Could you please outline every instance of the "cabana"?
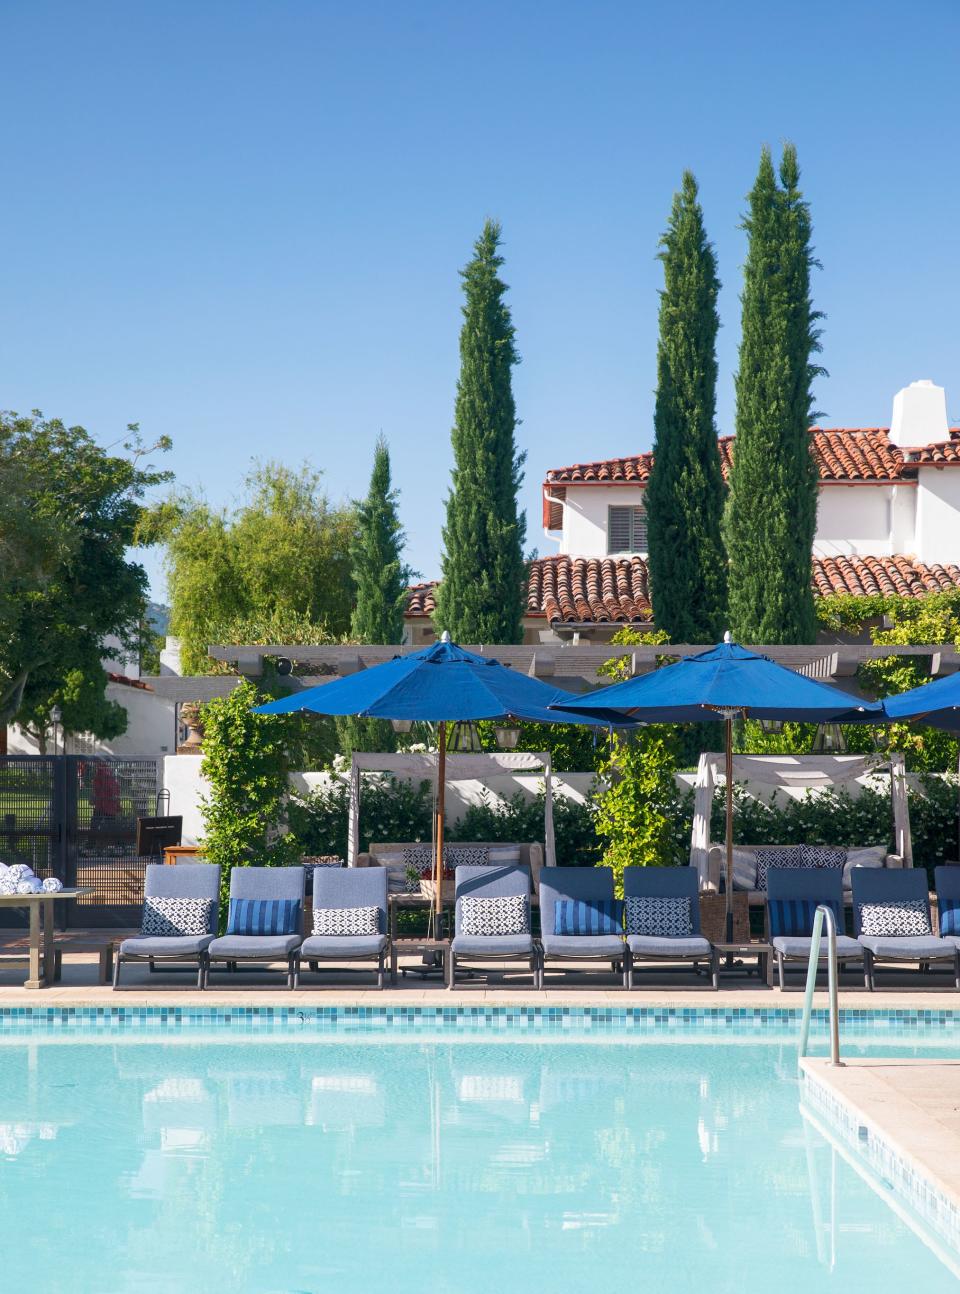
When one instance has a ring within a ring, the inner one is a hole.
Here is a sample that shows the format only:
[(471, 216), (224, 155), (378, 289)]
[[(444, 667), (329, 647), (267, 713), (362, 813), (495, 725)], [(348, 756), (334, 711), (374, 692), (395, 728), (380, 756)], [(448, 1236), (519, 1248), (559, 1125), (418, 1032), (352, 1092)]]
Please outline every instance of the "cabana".
[[(888, 774), (890, 778), (894, 850), (885, 859), (886, 866), (913, 867), (913, 860), (904, 758), (900, 753), (888, 755), (878, 753), (866, 755), (784, 755), (733, 755), (733, 782), (745, 782), (757, 796), (770, 800), (779, 791), (803, 791), (847, 788), (874, 774)], [(696, 778), (690, 864), (698, 869), (702, 888), (717, 889), (722, 850), (710, 840), (711, 810), (715, 788), (724, 782), (724, 754), (704, 751), (700, 757)], [(762, 902), (762, 898), (751, 895), (751, 902)]]
[[(481, 752), (446, 755), (445, 783), (473, 779), (481, 780), (493, 774), (508, 774), (540, 770), (543, 774), (545, 791), (544, 860), (547, 866), (555, 866), (555, 852), (551, 758), (548, 752)], [(436, 796), (437, 756), (431, 753), (396, 753), (354, 752), (351, 761), (347, 861), (349, 866), (356, 866), (359, 852), (361, 797), (361, 780), (363, 772), (388, 772), (401, 777), (431, 781)]]

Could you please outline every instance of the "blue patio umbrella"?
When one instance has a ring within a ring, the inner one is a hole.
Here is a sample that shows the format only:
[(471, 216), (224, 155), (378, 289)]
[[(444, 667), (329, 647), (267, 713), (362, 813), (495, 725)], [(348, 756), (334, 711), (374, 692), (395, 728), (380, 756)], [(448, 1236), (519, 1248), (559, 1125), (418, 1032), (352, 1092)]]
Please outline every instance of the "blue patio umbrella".
[(732, 724), (737, 717), (820, 723), (883, 721), (885, 716), (879, 703), (863, 702), (827, 685), (808, 678), (766, 657), (732, 642), (728, 633), (723, 644), (665, 667), (562, 703), (565, 709), (614, 708), (635, 719), (649, 723), (724, 721), (726, 732), (726, 896), (729, 939), (732, 926), (733, 775)]
[(880, 704), (890, 721), (918, 720), (942, 730), (960, 734), (960, 673), (954, 673), (901, 693), (883, 698)]
[(920, 720), (933, 726), (951, 732), (960, 732), (960, 673), (954, 673), (899, 694), (886, 697), (880, 703), (889, 720)]
[(469, 652), (452, 642), (446, 632), (440, 641), (420, 651), (401, 656), (359, 672), (254, 708), (254, 713), (268, 715), (310, 712), (325, 715), (347, 715), (405, 721), (426, 721), (438, 724), (438, 782), (435, 857), (437, 910), (441, 907), (440, 885), (442, 844), (444, 829), (444, 791), (446, 755), (446, 723), (485, 720), (518, 720), (547, 723), (578, 723), (596, 726), (629, 725), (633, 722), (615, 710), (591, 707), (576, 713), (551, 707), (576, 700), (576, 695), (519, 672), (489, 657)]

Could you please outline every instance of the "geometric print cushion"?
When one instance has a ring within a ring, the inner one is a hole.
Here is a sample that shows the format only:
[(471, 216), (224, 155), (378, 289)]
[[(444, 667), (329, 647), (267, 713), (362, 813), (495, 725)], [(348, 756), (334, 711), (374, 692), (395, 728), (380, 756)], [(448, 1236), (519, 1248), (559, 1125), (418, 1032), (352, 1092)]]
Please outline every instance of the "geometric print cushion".
[(757, 847), (757, 870), (756, 887), (758, 891), (767, 891), (767, 879), (766, 874), (769, 867), (797, 868), (807, 865), (803, 861), (803, 845), (788, 845), (786, 846), (767, 846)]
[(692, 907), (690, 897), (629, 897), (625, 900), (626, 914), (626, 931), (628, 935), (641, 935), (661, 937), (685, 937), (693, 934)]
[(859, 910), (860, 920), (860, 934), (868, 936), (894, 937), (903, 936), (924, 936), (932, 933), (927, 905), (924, 899), (861, 903)]
[(175, 897), (145, 896), (142, 915), (141, 934), (145, 936), (171, 937), (204, 935), (213, 932), (214, 900), (196, 897)]
[(486, 937), (523, 934), (530, 933), (529, 899), (524, 895), (491, 897), (464, 897), (459, 900), (459, 932), (463, 935)]
[(803, 867), (814, 869), (841, 869), (846, 865), (848, 851), (844, 848), (820, 845), (814, 846), (806, 845), (801, 846)]
[(405, 871), (409, 868), (418, 874), (415, 880), (405, 875), (404, 887), (407, 893), (420, 893), (419, 878), (428, 878), (432, 875), (434, 858), (432, 845), (418, 845), (407, 848), (402, 851)]
[(366, 936), (379, 934), (379, 909), (376, 905), (344, 908), (313, 908), (313, 931), (314, 935), (333, 936)]
[(245, 899), (231, 898), (229, 902), (227, 935), (286, 935), (299, 933), (301, 905), (299, 899)]

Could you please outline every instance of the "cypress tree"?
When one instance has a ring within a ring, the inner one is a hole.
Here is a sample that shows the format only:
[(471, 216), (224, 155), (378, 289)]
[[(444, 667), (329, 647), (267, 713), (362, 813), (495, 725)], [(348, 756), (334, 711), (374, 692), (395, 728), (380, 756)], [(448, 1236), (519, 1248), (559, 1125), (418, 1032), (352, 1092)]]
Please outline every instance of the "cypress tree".
[(729, 564), (729, 596), (731, 627), (738, 640), (759, 643), (803, 643), (815, 640), (816, 624), (811, 578), (818, 486), (808, 429), (813, 415), (812, 380), (823, 371), (812, 359), (821, 347), (810, 295), (810, 269), (817, 264), (812, 251), (810, 212), (798, 187), (799, 175), (795, 148), (785, 147), (778, 184), (769, 150), (764, 148), (744, 223), (749, 239), (742, 298), (742, 332), (736, 388), (736, 436), (724, 528)]
[(517, 453), (514, 436), (517, 421), (511, 383), (511, 369), (518, 361), (510, 312), (503, 298), (507, 289), (498, 272), (504, 261), (499, 252), (501, 229), (497, 222), (488, 219), (475, 246), (474, 256), (461, 273), (465, 296), (460, 343), (460, 366), (452, 434), (454, 465), (443, 534), (442, 581), (438, 591), (435, 621), (438, 631), (447, 630), (456, 641), (467, 643), (514, 643), (522, 639), (525, 520), (516, 507), (524, 456)]
[(403, 641), (404, 615), (410, 571), (401, 559), (405, 537), (398, 517), (397, 492), (391, 488), (390, 452), (382, 434), (376, 442), (373, 467), (367, 497), (357, 505), (357, 531), (351, 551), (353, 580), (356, 588), (356, 599), (351, 622), (352, 636), (361, 643), (393, 644)]
[(726, 627), (726, 563), (721, 534), (724, 489), (715, 423), (717, 309), (719, 284), (715, 253), (706, 236), (696, 180), (687, 170), (673, 204), (659, 254), (664, 266), (664, 288), (660, 294), (654, 461), (646, 494), (650, 573), (655, 623), (674, 642), (717, 642)]
[[(399, 644), (403, 639), (404, 615), (410, 571), (401, 558), (405, 538), (398, 515), (397, 491), (392, 489), (389, 450), (382, 434), (376, 443), (368, 494), (357, 505), (357, 527), (351, 550), (352, 574), (356, 590), (356, 599), (351, 621), (351, 636), (360, 643)], [(396, 747), (396, 738), (389, 721), (381, 719), (346, 716), (336, 720), (339, 748), (348, 755), (353, 751), (393, 751)]]

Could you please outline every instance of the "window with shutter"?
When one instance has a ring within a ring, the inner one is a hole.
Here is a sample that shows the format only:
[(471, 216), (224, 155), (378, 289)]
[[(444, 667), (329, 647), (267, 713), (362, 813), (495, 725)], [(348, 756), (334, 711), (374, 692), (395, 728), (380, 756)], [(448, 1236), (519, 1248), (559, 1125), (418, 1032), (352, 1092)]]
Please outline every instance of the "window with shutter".
[(647, 552), (647, 524), (645, 510), (642, 506), (609, 506), (608, 511), (607, 550), (609, 554)]

